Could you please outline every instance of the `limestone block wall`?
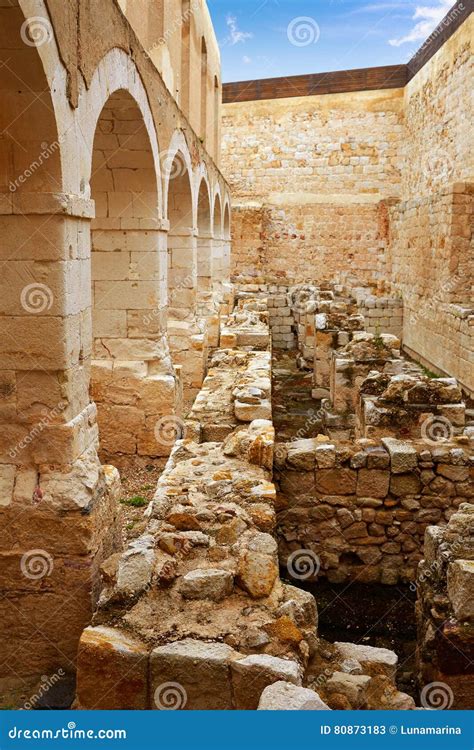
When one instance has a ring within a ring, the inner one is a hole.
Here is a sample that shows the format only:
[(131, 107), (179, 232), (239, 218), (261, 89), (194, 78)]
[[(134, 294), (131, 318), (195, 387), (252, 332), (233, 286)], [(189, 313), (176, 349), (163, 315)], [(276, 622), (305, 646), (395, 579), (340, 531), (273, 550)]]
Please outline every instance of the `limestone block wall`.
[[(354, 271), (364, 281), (387, 280), (386, 295), (404, 299), (403, 344), (407, 351), (432, 370), (457, 377), (466, 391), (473, 394), (473, 258), (472, 249), (473, 160), (470, 133), (470, 81), (472, 77), (472, 13), (402, 89), (345, 93), (224, 104), (223, 135), (223, 166), (233, 188), (238, 211), (235, 227), (236, 258), (235, 275), (244, 270), (256, 278), (272, 274), (278, 279), (314, 282), (327, 273)], [(396, 315), (379, 315), (377, 305), (365, 310), (369, 330), (383, 324), (385, 331), (400, 336), (400, 309)]]
[(474, 265), (471, 236), (472, 228), (473, 194), (472, 185), (457, 183), (432, 195), (402, 202), (391, 209), (391, 265), (393, 282), (403, 295), (404, 307), (403, 341), (407, 350), (430, 368), (456, 376), (467, 391), (473, 394), (474, 336), (474, 308), (472, 292), (472, 269)]
[(234, 228), (234, 272), (245, 271), (257, 273), (263, 269), (295, 282), (311, 281), (320, 273), (330, 274), (348, 266), (368, 279), (383, 275), (386, 240), (386, 206), (382, 201), (387, 196), (399, 196), (401, 163), (400, 145), (403, 129), (403, 89), (389, 91), (366, 92), (225, 104), (223, 110), (222, 168), (233, 190), (236, 213)]
[[(119, 482), (106, 480), (110, 472), (97, 457), (101, 438), (103, 451), (157, 455), (154, 425), (164, 411), (173, 416), (180, 397), (180, 381), (169, 358), (167, 255), (169, 234), (173, 235), (168, 208), (175, 158), (189, 183), (188, 233), (193, 237), (193, 268), (197, 268), (195, 239), (199, 231), (199, 184), (207, 180), (210, 205), (220, 197), (224, 211), (212, 230), (219, 239), (224, 236), (223, 215), (229, 227), (229, 192), (212, 158), (189, 123), (115, 0), (92, 0), (88, 3), (22, 0), (0, 3), (0, 56), (2, 75), (0, 118), (0, 194), (1, 256), (4, 268), (0, 321), (0, 470), (3, 494), (0, 501), (2, 590), (0, 621), (0, 680), (4, 682), (52, 673), (59, 665), (73, 671), (78, 632), (89, 619), (96, 601), (100, 562), (120, 540), (115, 533)], [(32, 44), (31, 30), (39, 23), (48, 43)], [(205, 359), (203, 330), (196, 344), (201, 362)], [(106, 18), (108, 34), (97, 33)], [(224, 283), (225, 270), (221, 267), (219, 285)]]
[(390, 207), (390, 256), (391, 278), (403, 295), (406, 311), (404, 321), (404, 341), (406, 346), (427, 363), (457, 377), (464, 387), (472, 393), (474, 388), (473, 289), (472, 221), (474, 164), (469, 129), (471, 95), (473, 19), (471, 14), (453, 35), (407, 85), (404, 98), (406, 136), (404, 140), (405, 163), (400, 194), (401, 202)]
[(354, 580), (363, 583), (381, 582), (387, 584), (415, 581), (418, 563), (422, 559), (424, 532), (429, 524), (445, 524), (457, 508), (471, 496), (474, 473), (472, 452), (465, 442), (437, 444), (405, 442), (390, 438), (374, 441), (360, 440), (353, 444), (334, 444), (322, 438), (299, 440), (275, 446), (275, 457), (280, 561), (285, 565), (289, 556), (299, 550), (309, 550), (319, 558), (319, 574), (336, 583)]
[(1, 463), (0, 468), (0, 522), (2, 526), (2, 549), (0, 553), (0, 628), (2, 639), (0, 654), (0, 693), (20, 688), (44, 674), (53, 674), (62, 668), (66, 674), (74, 673), (78, 642), (82, 631), (90, 621), (97, 604), (100, 588), (99, 568), (103, 561), (122, 546), (119, 505), (120, 483), (118, 472), (113, 466), (99, 466), (95, 451), (91, 450), (65, 469), (44, 465), (37, 468)]
[(359, 311), (364, 317), (366, 332), (375, 334), (386, 333), (392, 334), (401, 339), (403, 334), (403, 300), (399, 297), (383, 297), (368, 296), (361, 300), (359, 307)]

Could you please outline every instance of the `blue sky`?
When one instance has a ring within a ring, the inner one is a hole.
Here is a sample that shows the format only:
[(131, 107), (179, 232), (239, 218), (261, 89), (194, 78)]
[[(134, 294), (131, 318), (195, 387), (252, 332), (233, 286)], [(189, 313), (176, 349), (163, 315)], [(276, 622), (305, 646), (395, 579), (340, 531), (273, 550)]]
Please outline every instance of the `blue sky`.
[(207, 0), (221, 50), (224, 82), (300, 74), (402, 63), (407, 62), (429, 35), (453, 4), (453, 0), (318, 0)]

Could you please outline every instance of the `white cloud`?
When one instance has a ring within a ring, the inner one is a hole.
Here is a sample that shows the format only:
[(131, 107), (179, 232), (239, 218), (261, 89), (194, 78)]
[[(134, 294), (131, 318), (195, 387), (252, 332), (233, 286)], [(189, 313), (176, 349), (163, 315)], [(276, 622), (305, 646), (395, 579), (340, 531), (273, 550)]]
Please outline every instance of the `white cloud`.
[(427, 39), (441, 21), (452, 6), (452, 0), (437, 0), (435, 5), (427, 6), (417, 6), (414, 14), (412, 18), (418, 21), (410, 31), (405, 35), (397, 39), (393, 39), (389, 40), (389, 45), (397, 47), (408, 42), (421, 42)]
[(245, 55), (242, 58), (242, 62), (245, 64), (250, 64), (252, 62), (251, 58)]
[(383, 2), (364, 5), (358, 8), (352, 10), (346, 15), (357, 15), (367, 13), (375, 13), (388, 10), (393, 10), (406, 9), (406, 2), (404, 1), (402, 2)]
[(234, 45), (238, 43), (244, 43), (248, 39), (253, 38), (253, 33), (241, 31), (238, 27), (236, 17), (230, 14), (228, 14), (226, 18), (226, 23), (229, 29), (229, 33), (228, 40), (231, 45)]

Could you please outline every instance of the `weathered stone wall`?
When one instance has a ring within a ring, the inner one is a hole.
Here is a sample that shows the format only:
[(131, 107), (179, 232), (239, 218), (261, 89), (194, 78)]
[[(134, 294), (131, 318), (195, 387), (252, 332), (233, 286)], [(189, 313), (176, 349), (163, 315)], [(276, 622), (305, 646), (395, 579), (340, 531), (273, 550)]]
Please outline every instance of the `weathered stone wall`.
[(405, 167), (402, 174), (401, 201), (390, 207), (390, 278), (403, 295), (406, 310), (404, 325), (404, 344), (427, 364), (453, 375), (472, 393), (474, 389), (474, 316), (473, 277), (474, 261), (472, 239), (473, 187), (474, 165), (469, 128), (471, 95), (473, 19), (472, 14), (406, 87), (404, 99), (405, 123), (404, 153)]
[(469, 451), (459, 445), (433, 445), (400, 441), (388, 438), (380, 442), (363, 440), (350, 445), (332, 444), (323, 437), (275, 445), (275, 456), (279, 537), (281, 563), (285, 564), (290, 555), (300, 550), (311, 550), (320, 560), (319, 574), (336, 583), (354, 580), (363, 583), (395, 584), (399, 581), (410, 582), (415, 580), (417, 567), (422, 555), (424, 532), (428, 525), (446, 523), (456, 508), (471, 497), (474, 474)]
[(234, 229), (234, 273), (274, 274), (290, 281), (313, 281), (320, 274), (331, 275), (346, 266), (367, 279), (383, 275), (386, 238), (386, 207), (381, 201), (388, 196), (398, 196), (400, 191), (401, 153), (399, 148), (403, 130), (403, 90), (366, 92), (228, 104), (223, 108), (223, 169), (233, 189), (236, 218)]
[[(0, 682), (33, 677), (62, 666), (73, 671), (79, 633), (95, 607), (100, 562), (116, 544), (117, 480), (108, 487), (98, 453), (156, 455), (171, 450), (157, 441), (155, 426), (163, 414), (174, 417), (181, 398), (180, 370), (171, 359), (166, 315), (173, 295), (192, 300), (192, 325), (184, 347), (200, 387), (205, 370), (206, 318), (197, 320), (197, 250), (213, 259), (213, 242), (218, 240), (216, 296), (211, 262), (207, 270), (214, 338), (229, 247), (229, 191), (213, 160), (116, 1), (15, 0), (0, 3), (0, 55), (2, 74), (0, 117), (0, 202), (1, 256), (4, 267), (0, 322), (0, 475), (1, 479), (0, 522), (4, 531), (0, 545), (2, 603), (0, 617)], [(168, 275), (167, 252), (176, 236), (176, 185), (180, 176), (187, 181), (189, 200), (178, 219), (185, 228), (190, 255), (185, 284)], [(196, 29), (206, 29), (208, 11)], [(202, 203), (207, 202), (207, 221), (203, 221)], [(108, 34), (100, 34), (105, 18)]]
[[(315, 710), (340, 709), (415, 708), (414, 698), (398, 691), (395, 684), (397, 656), (391, 651), (348, 643), (325, 644), (317, 639), (317, 609), (312, 595), (279, 579), (276, 540), (275, 486), (272, 482), (274, 439), (269, 398), (271, 386), (270, 343), (264, 299), (241, 299), (223, 327), (223, 337), (232, 338), (234, 349), (216, 349), (203, 387), (184, 426), (184, 438), (175, 445), (148, 511), (146, 532), (131, 543), (125, 553), (113, 555), (102, 567), (105, 584), (93, 625), (85, 629), (80, 642), (76, 707), (91, 709), (128, 709), (245, 710), (296, 709)], [(252, 341), (258, 345), (257, 351), (251, 349)]]
[[(244, 349), (218, 349), (214, 355), (213, 364), (185, 428), (185, 436), (175, 446), (147, 512), (147, 532), (131, 544), (124, 554), (115, 555), (102, 567), (106, 584), (93, 627), (84, 630), (79, 649), (78, 680), (78, 705), (83, 708), (164, 708), (167, 688), (173, 682), (183, 709), (256, 709), (264, 687), (281, 679), (301, 686), (304, 668), (316, 647), (316, 607), (312, 596), (280, 581), (275, 533), (275, 488), (271, 481), (273, 461), (274, 431), (270, 419), (270, 355), (268, 351), (248, 351), (248, 316), (241, 316), (261, 304), (248, 302), (246, 307), (237, 308), (226, 327)], [(257, 328), (261, 350), (265, 334), (267, 350), (270, 343), (269, 329), (259, 318)], [(220, 411), (213, 410), (213, 382), (220, 401)]]
[[(469, 123), (472, 28), (472, 14), (403, 89), (244, 102), (224, 105), (223, 132), (223, 168), (233, 188), (237, 210), (234, 275), (253, 274), (256, 281), (281, 280), (315, 282), (341, 271), (355, 273), (365, 281), (385, 279), (390, 291), (404, 300), (403, 343), (407, 350), (434, 371), (456, 376), (467, 392), (474, 392), (473, 247), (472, 243), (473, 163)], [(400, 335), (400, 316), (381, 316), (380, 329)], [(368, 309), (366, 318), (378, 317)]]

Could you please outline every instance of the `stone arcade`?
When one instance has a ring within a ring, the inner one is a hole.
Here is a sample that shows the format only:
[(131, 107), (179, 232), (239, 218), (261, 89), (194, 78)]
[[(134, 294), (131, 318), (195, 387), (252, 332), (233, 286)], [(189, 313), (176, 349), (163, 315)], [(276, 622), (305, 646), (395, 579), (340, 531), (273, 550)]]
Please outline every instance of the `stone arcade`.
[[(42, 676), (69, 675), (70, 701), (77, 709), (215, 709), (278, 710), (472, 708), (472, 666), (474, 659), (474, 256), (472, 242), (473, 172), (468, 103), (473, 16), (466, 10), (406, 65), (345, 73), (221, 86), (219, 52), (205, 0), (0, 0), (0, 136), (2, 296), (0, 350), (0, 696), (2, 705), (23, 691), (32, 697)], [(318, 582), (379, 587), (407, 586), (416, 592), (416, 695), (400, 687), (405, 656), (365, 642), (328, 641), (318, 629)], [(162, 460), (165, 465), (139, 534), (123, 545), (120, 468)], [(283, 408), (296, 372), (301, 374), (307, 409), (300, 405), (293, 430), (280, 429)], [(443, 684), (442, 705), (430, 703), (430, 688)], [(294, 363), (293, 376), (285, 378), (281, 357)]]

